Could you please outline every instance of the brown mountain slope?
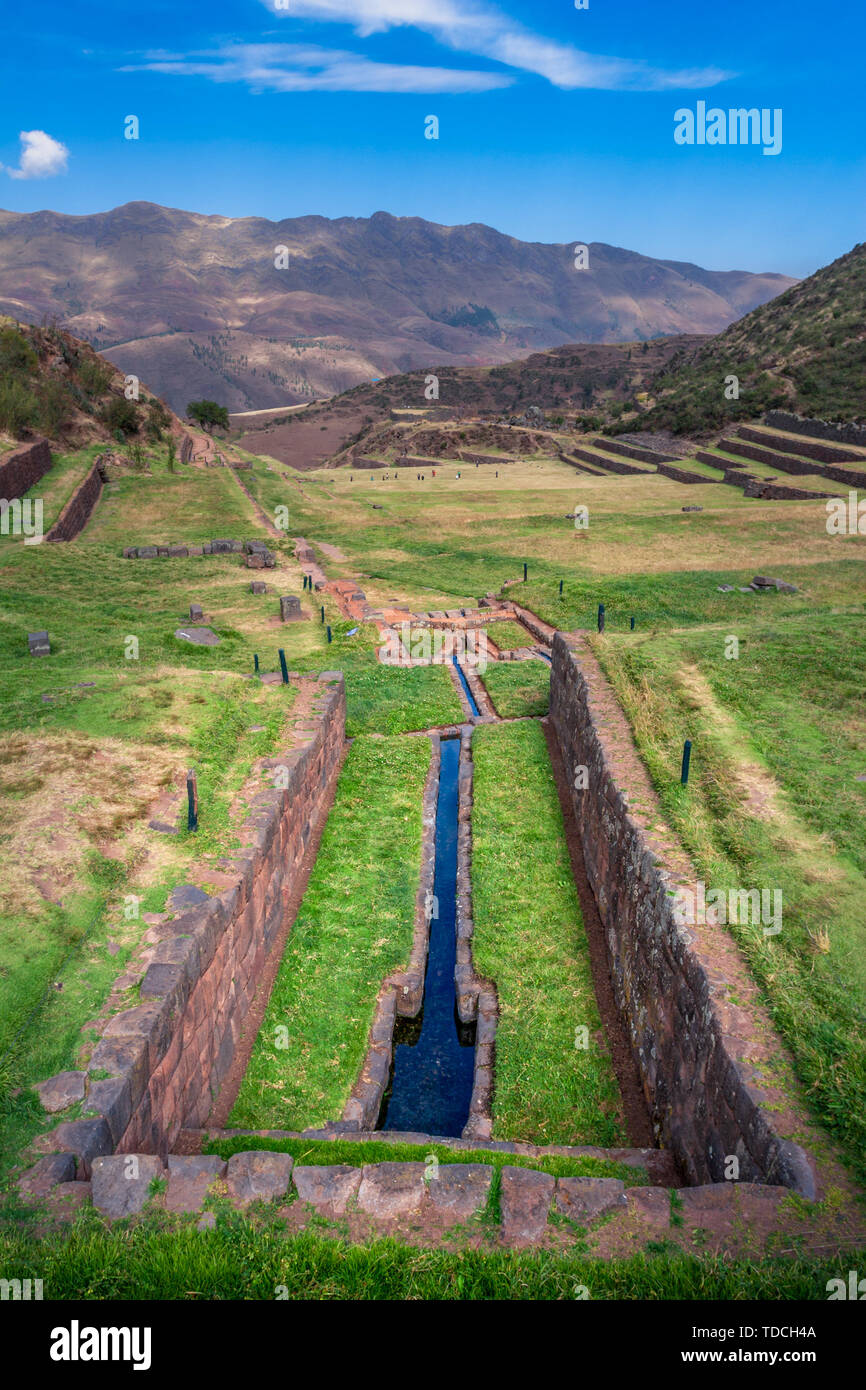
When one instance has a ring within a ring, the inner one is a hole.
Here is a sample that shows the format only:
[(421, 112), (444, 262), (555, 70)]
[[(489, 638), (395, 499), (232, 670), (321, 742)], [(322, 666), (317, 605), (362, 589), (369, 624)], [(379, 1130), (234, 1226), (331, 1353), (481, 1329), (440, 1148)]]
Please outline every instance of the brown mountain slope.
[[(593, 242), (589, 247), (589, 269), (575, 270), (572, 246), (520, 242), (481, 224), (452, 227), (377, 212), (370, 219), (305, 217), (281, 221), (201, 215), (139, 202), (88, 217), (0, 212), (0, 310), (34, 322), (52, 313), (76, 335), (87, 338), (125, 371), (137, 373), (181, 411), (192, 397), (209, 396), (237, 411), (330, 395), (364, 380), (432, 365), (491, 365), (520, 358), (533, 349), (573, 342), (610, 343), (686, 332), (713, 333), (794, 283), (784, 275), (710, 271)], [(275, 269), (277, 247), (288, 248), (288, 268)]]

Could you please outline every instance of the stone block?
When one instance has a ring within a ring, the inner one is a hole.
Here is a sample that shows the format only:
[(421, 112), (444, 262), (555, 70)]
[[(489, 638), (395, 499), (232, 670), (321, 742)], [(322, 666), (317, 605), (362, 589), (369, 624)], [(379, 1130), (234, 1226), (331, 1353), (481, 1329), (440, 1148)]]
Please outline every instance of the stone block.
[(301, 610), (300, 599), (294, 596), (289, 595), (280, 597), (280, 617), (283, 622), (297, 619), (301, 617)]
[(479, 1164), (440, 1164), (436, 1166), (427, 1183), (428, 1202), (436, 1213), (447, 1217), (454, 1222), (467, 1220), (485, 1207), (494, 1172), (491, 1166)]
[(178, 1213), (199, 1211), (202, 1207), (210, 1186), (215, 1182), (225, 1177), (227, 1165), (225, 1161), (214, 1155), (179, 1156), (170, 1154), (168, 1158), (169, 1179), (165, 1202), (166, 1210)]
[(111, 1153), (113, 1145), (109, 1128), (105, 1118), (101, 1117), (64, 1122), (55, 1129), (52, 1136), (59, 1150), (71, 1152), (76, 1158), (77, 1168), (85, 1178), (89, 1180), (92, 1162), (95, 1157)]
[(558, 1214), (580, 1223), (591, 1221), (608, 1210), (618, 1207), (625, 1208), (627, 1204), (623, 1181), (616, 1179), (600, 1179), (587, 1177), (558, 1178), (556, 1186), (555, 1203)]
[(321, 1214), (332, 1217), (341, 1216), (345, 1213), (348, 1204), (358, 1193), (362, 1176), (362, 1168), (345, 1165), (295, 1166), (292, 1174), (295, 1187), (301, 1200), (311, 1205)]
[(44, 1110), (48, 1113), (56, 1113), (65, 1109), (84, 1098), (85, 1090), (85, 1073), (81, 1071), (65, 1071), (54, 1076), (36, 1086)]
[(151, 1183), (165, 1173), (159, 1157), (143, 1154), (114, 1154), (95, 1158), (92, 1165), (91, 1192), (94, 1207), (113, 1221), (139, 1214), (151, 1195)]
[(285, 1195), (291, 1183), (293, 1160), (289, 1154), (270, 1151), (246, 1151), (232, 1155), (228, 1161), (227, 1172), (227, 1184), (229, 1197), (240, 1206), (245, 1206), (256, 1200), (268, 1201)]
[(41, 656), (50, 654), (50, 644), (47, 631), (39, 631), (28, 634), (28, 644), (30, 655), (35, 656)]
[(503, 1167), (501, 1171), (501, 1208), (503, 1237), (509, 1244), (522, 1245), (537, 1242), (545, 1233), (549, 1212), (554, 1199), (556, 1180), (553, 1176), (531, 1169)]
[(364, 1166), (358, 1193), (358, 1209), (378, 1219), (394, 1219), (420, 1210), (426, 1193), (426, 1187), (424, 1179), (425, 1167), (424, 1163), (400, 1162), (387, 1162)]

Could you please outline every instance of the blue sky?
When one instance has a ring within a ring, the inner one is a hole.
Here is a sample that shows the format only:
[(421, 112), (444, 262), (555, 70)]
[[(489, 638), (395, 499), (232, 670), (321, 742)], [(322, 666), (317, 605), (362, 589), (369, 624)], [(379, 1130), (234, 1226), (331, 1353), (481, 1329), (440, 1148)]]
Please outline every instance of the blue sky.
[[(44, 0), (8, 14), (0, 109), (0, 207), (87, 214), (136, 199), (233, 216), (367, 216), (378, 210), (446, 223), (484, 222), (523, 240), (604, 242), (709, 267), (809, 273), (863, 240), (866, 199), (862, 0), (731, 0), (713, 6), (689, 0), (593, 0), (579, 11), (571, 0), (225, 0), (215, 4), (152, 0), (129, 6), (98, 0)], [(783, 150), (768, 158), (759, 146), (682, 146), (673, 142), (674, 112), (702, 101), (718, 106), (782, 109)], [(126, 116), (139, 117), (140, 139), (124, 140)], [(428, 115), (439, 118), (439, 140), (423, 138)]]

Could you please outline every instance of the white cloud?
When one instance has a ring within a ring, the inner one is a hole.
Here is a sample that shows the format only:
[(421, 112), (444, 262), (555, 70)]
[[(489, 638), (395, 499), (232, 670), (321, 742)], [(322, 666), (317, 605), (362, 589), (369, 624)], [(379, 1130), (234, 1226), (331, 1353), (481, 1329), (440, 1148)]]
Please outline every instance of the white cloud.
[(393, 28), (411, 26), (422, 30), (454, 50), (470, 52), (543, 77), (563, 89), (586, 88), (649, 91), (713, 86), (735, 74), (717, 68), (679, 69), (660, 69), (645, 63), (587, 53), (571, 45), (540, 38), (496, 8), (474, 0), (285, 0), (263, 0), (277, 17), (351, 24), (359, 35), (366, 36)]
[(66, 172), (69, 153), (67, 147), (43, 131), (21, 131), (19, 136), (22, 146), (18, 168), (13, 168), (0, 165), (10, 177), (17, 179), (28, 179), (49, 177)]
[(255, 90), (292, 91), (339, 91), (425, 93), (455, 93), (485, 91), (511, 85), (513, 78), (502, 73), (374, 62), (356, 53), (295, 44), (236, 45), (189, 54), (150, 53), (142, 64), (126, 66), (123, 71), (147, 70), (182, 76), (203, 76), (217, 82), (243, 81)]

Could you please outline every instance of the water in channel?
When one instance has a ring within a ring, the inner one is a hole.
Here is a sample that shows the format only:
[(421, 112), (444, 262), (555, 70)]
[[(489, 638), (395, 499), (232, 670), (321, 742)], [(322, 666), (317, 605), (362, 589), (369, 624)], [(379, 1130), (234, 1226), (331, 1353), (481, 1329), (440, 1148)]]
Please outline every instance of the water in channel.
[(423, 1008), (417, 1019), (397, 1019), (391, 1083), (384, 1099), (380, 1127), (385, 1130), (414, 1131), (443, 1136), (459, 1136), (468, 1118), (473, 1081), (475, 1026), (460, 1023), (456, 1010), (454, 973), (456, 958), (456, 899), (459, 755), (460, 739), (442, 740), (435, 833), (434, 914), (431, 919)]

